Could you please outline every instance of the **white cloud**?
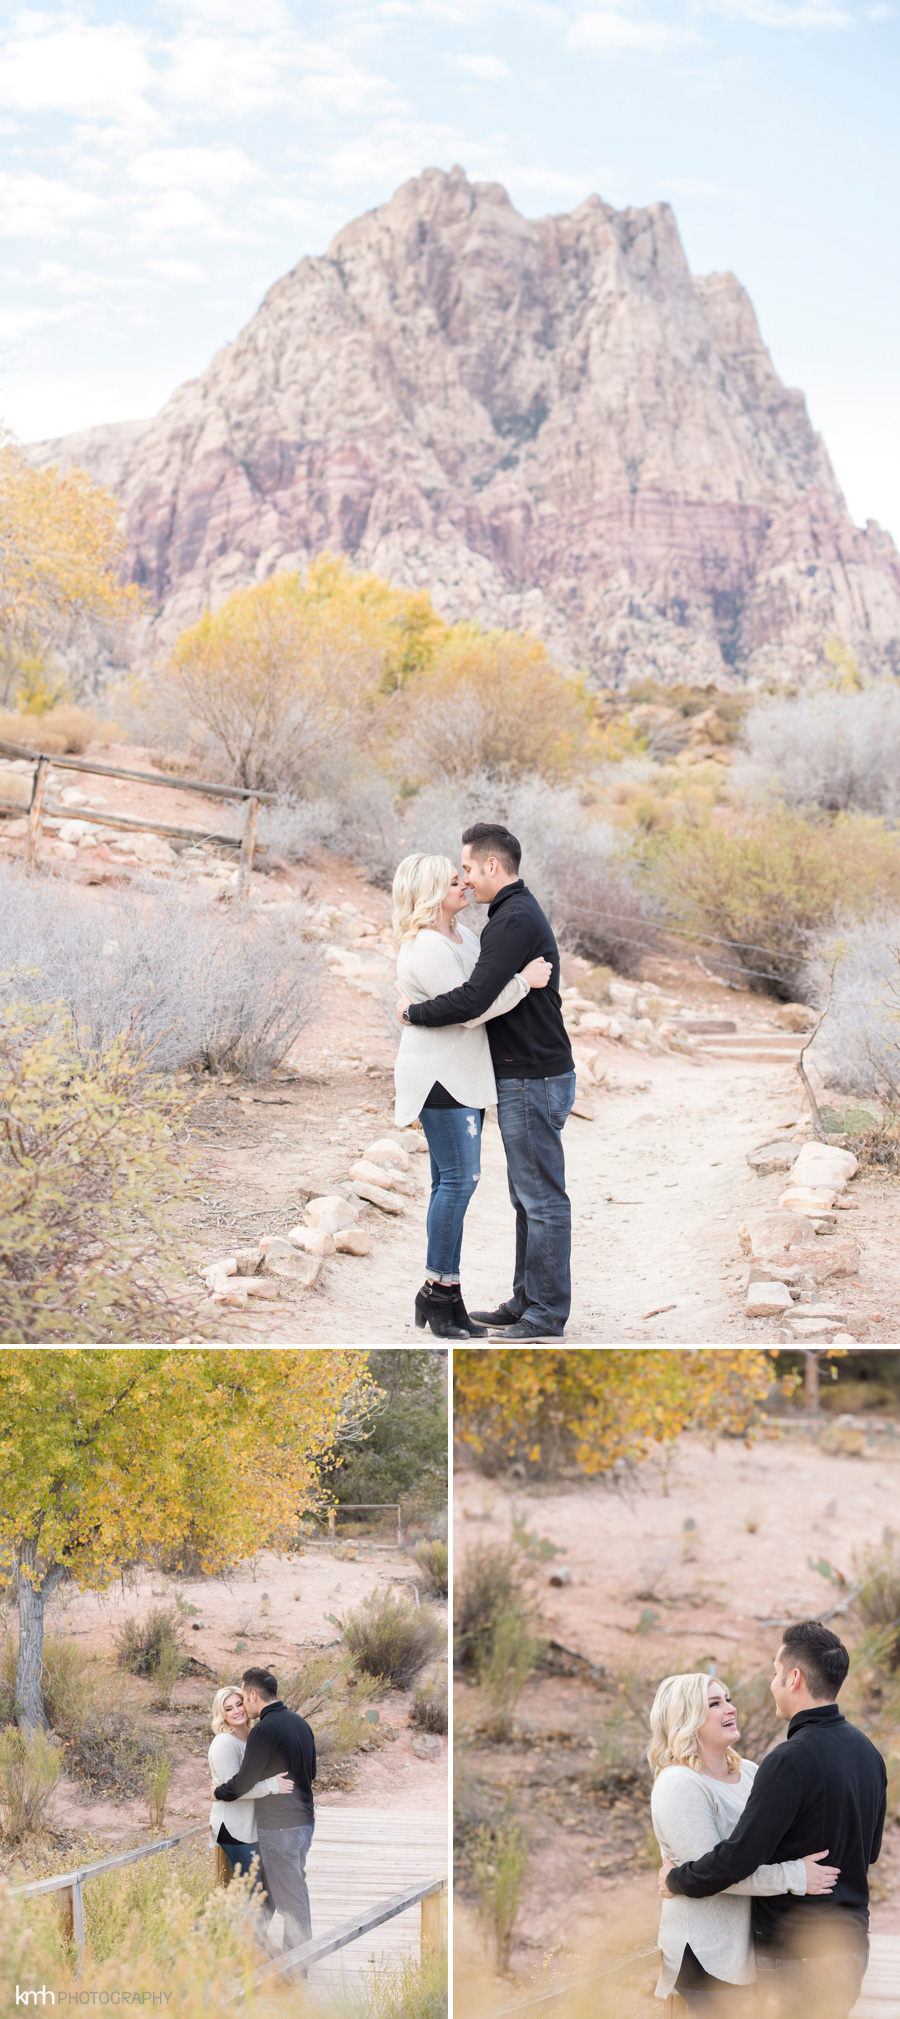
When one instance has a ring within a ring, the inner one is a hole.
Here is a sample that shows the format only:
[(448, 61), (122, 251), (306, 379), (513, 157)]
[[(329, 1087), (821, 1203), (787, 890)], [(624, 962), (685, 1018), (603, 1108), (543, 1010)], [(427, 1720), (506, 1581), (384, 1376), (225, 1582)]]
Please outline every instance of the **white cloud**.
[(194, 191), (204, 190), (223, 195), (260, 178), (261, 170), (241, 149), (194, 146), (149, 150), (132, 161), (128, 170), (129, 177), (141, 188), (157, 190), (186, 187)]
[(481, 80), (488, 81), (498, 81), (508, 77), (510, 73), (508, 66), (498, 58), (489, 54), (481, 54), (461, 55), (455, 59), (457, 66)]
[(311, 41), (293, 32), (275, 32), (262, 36), (215, 34), (189, 27), (171, 44), (170, 65), (165, 78), (165, 92), (170, 104), (206, 120), (246, 116), (288, 105), (308, 115), (328, 110), (348, 114), (395, 99), (388, 80), (364, 69), (348, 55), (346, 42)]
[(713, 12), (726, 18), (744, 20), (760, 26), (783, 30), (809, 29), (814, 30), (830, 30), (843, 29), (854, 25), (853, 16), (831, 0), (800, 0), (800, 4), (793, 4), (793, 0), (701, 0), (700, 11)]
[(4, 108), (27, 113), (60, 112), (77, 116), (122, 119), (147, 116), (146, 94), (154, 80), (144, 37), (124, 20), (97, 26), (71, 15), (53, 19), (40, 15), (20, 15), (14, 37), (2, 50)]
[(655, 53), (696, 43), (701, 39), (695, 30), (643, 17), (628, 16), (614, 7), (604, 7), (576, 17), (566, 38), (566, 46), (572, 50), (583, 50), (602, 55), (614, 55), (633, 51)]
[(61, 180), (45, 177), (33, 172), (0, 172), (0, 232), (15, 237), (43, 239), (61, 236), (76, 222), (91, 215), (101, 208), (100, 199)]
[(885, 4), (885, 0), (876, 0), (876, 4), (869, 6), (866, 10), (867, 19), (875, 23), (893, 18), (896, 10), (892, 6)]

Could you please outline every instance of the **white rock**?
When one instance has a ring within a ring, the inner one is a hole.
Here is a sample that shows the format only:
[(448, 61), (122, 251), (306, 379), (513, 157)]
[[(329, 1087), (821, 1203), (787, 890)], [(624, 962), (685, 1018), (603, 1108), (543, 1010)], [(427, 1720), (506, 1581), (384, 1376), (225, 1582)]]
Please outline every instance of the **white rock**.
[(779, 1209), (793, 1211), (813, 1217), (831, 1214), (834, 1201), (834, 1190), (813, 1189), (792, 1184), (779, 1198)]
[(371, 1235), (362, 1229), (353, 1228), (339, 1231), (334, 1237), (334, 1248), (338, 1254), (347, 1254), (359, 1257), (367, 1256), (372, 1250), (374, 1245)]
[(380, 1138), (374, 1143), (368, 1146), (364, 1153), (365, 1157), (381, 1164), (396, 1164), (401, 1171), (408, 1171), (410, 1162), (409, 1152), (398, 1142), (388, 1138)]
[[(577, 1025), (578, 1032), (599, 1036), (612, 1035), (612, 1026), (617, 1020), (592, 1007), (589, 1012), (580, 1018)], [(618, 1034), (621, 1035), (621, 1025), (618, 1025)]]
[(414, 1129), (399, 1130), (397, 1140), (410, 1154), (428, 1154), (428, 1145), (423, 1131)]
[(405, 1211), (402, 1202), (395, 1192), (387, 1190), (381, 1186), (361, 1181), (354, 1181), (357, 1194), (362, 1199), (387, 1213), (396, 1215)]
[(814, 1238), (814, 1231), (808, 1218), (796, 1213), (769, 1211), (751, 1214), (738, 1230), (742, 1251), (756, 1260), (764, 1260), (772, 1256), (786, 1256), (790, 1245), (802, 1245)]
[(211, 1290), (215, 1287), (219, 1280), (236, 1277), (238, 1273), (238, 1263), (236, 1257), (229, 1256), (216, 1259), (212, 1264), (203, 1271), (203, 1279)]
[(767, 1176), (778, 1172), (791, 1170), (797, 1158), (798, 1150), (796, 1145), (785, 1139), (772, 1139), (747, 1152), (747, 1162), (758, 1176)]
[(748, 1289), (744, 1314), (749, 1318), (779, 1317), (792, 1308), (791, 1294), (787, 1286), (778, 1281), (754, 1282)]
[(829, 1185), (833, 1191), (842, 1191), (859, 1168), (857, 1160), (853, 1153), (840, 1147), (823, 1144), (817, 1141), (804, 1143), (792, 1170), (792, 1179), (795, 1184), (816, 1188)]
[[(357, 1225), (359, 1218), (358, 1207), (338, 1193), (308, 1199), (305, 1209), (308, 1221), (321, 1231), (335, 1232), (342, 1228)], [(293, 1238), (290, 1232), (288, 1238)]]
[(273, 1250), (266, 1253), (264, 1268), (266, 1273), (298, 1282), (302, 1287), (311, 1288), (317, 1283), (321, 1270), (321, 1261), (318, 1256), (300, 1253), (292, 1244), (286, 1244), (291, 1252), (284, 1254)]
[(369, 1185), (380, 1186), (387, 1190), (392, 1189), (394, 1184), (394, 1173), (387, 1170), (381, 1165), (365, 1157), (357, 1160), (349, 1166), (349, 1177), (355, 1188), (358, 1188), (358, 1182)]

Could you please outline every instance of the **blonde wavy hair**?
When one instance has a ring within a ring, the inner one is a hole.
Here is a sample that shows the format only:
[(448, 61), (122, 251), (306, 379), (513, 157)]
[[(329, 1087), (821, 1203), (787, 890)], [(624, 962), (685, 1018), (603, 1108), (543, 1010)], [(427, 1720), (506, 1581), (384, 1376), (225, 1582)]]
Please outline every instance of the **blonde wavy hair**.
[[(709, 1713), (708, 1684), (713, 1678), (699, 1672), (666, 1676), (658, 1687), (650, 1714), (651, 1742), (647, 1757), (653, 1769), (654, 1778), (667, 1766), (678, 1763), (702, 1773), (704, 1766), (697, 1736)], [(730, 1772), (739, 1769), (742, 1757), (729, 1746), (725, 1756)]]
[(457, 872), (453, 863), (443, 855), (409, 855), (401, 861), (394, 876), (392, 888), (393, 906), (393, 944), (396, 952), (407, 941), (416, 937), (421, 930), (435, 925), (441, 906), (449, 891), (453, 877)]
[(223, 1731), (232, 1729), (227, 1725), (224, 1713), (224, 1705), (227, 1698), (234, 1693), (242, 1697), (242, 1685), (236, 1684), (219, 1689), (214, 1697), (211, 1709), (210, 1724), (212, 1732), (217, 1735)]

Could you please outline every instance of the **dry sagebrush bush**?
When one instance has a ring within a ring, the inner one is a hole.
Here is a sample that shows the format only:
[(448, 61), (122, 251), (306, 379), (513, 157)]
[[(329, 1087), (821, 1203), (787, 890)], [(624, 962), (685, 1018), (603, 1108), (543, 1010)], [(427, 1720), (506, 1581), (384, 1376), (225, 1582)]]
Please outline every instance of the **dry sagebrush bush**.
[(394, 756), (413, 777), (463, 777), (483, 767), (497, 777), (537, 772), (563, 778), (591, 754), (591, 702), (581, 681), (561, 675), (540, 640), (511, 632), (482, 633), (475, 626), (459, 625), (448, 635), (431, 662), (409, 686), (407, 707), (394, 716)]
[(418, 1729), (426, 1733), (446, 1736), (449, 1726), (448, 1681), (446, 1671), (442, 1670), (436, 1676), (415, 1685), (409, 1716), (410, 1723)]
[(404, 1690), (409, 1688), (424, 1666), (446, 1647), (446, 1629), (438, 1615), (428, 1606), (414, 1607), (388, 1590), (382, 1594), (373, 1594), (343, 1621), (343, 1637), (358, 1671), (379, 1681), (391, 1689)]
[(140, 1052), (155, 1073), (186, 1069), (264, 1077), (278, 1066), (317, 1007), (317, 953), (298, 939), (291, 916), (267, 923), (242, 908), (233, 914), (197, 895), (184, 878), (105, 893), (102, 906), (81, 903), (65, 885), (32, 879), (0, 866), (0, 999), (66, 1003), (74, 1035), (84, 1059), (100, 1056), (128, 1036), (132, 1059)]
[(792, 807), (817, 807), (830, 812), (861, 811), (895, 818), (900, 809), (900, 690), (893, 680), (883, 680), (859, 693), (828, 689), (791, 699), (779, 698), (760, 703), (749, 713), (744, 730), (744, 755), (735, 766), (734, 779), (738, 789), (764, 792)]
[(85, 1067), (68, 1016), (57, 1008), (9, 1004), (0, 1036), (0, 1339), (11, 1344), (169, 1339), (184, 1329), (184, 1312), (160, 1280), (159, 1266), (178, 1277), (180, 1267), (170, 1213), (172, 1201), (186, 1195), (189, 1186), (175, 1156), (175, 1135), (190, 1109), (183, 1091), (148, 1074), (144, 1055), (125, 1039), (117, 1039), (101, 1061)]

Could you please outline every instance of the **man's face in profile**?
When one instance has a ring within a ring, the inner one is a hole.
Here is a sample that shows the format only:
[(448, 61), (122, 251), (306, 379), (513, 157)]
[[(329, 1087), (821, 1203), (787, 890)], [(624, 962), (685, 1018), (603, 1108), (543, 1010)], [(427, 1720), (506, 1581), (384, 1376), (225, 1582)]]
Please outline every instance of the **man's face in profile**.
[(472, 853), (471, 848), (463, 844), (461, 859), (461, 864), (464, 884), (472, 893), (476, 903), (489, 903), (494, 895), (494, 880), (498, 867), (495, 859), (489, 856), (482, 864)]

